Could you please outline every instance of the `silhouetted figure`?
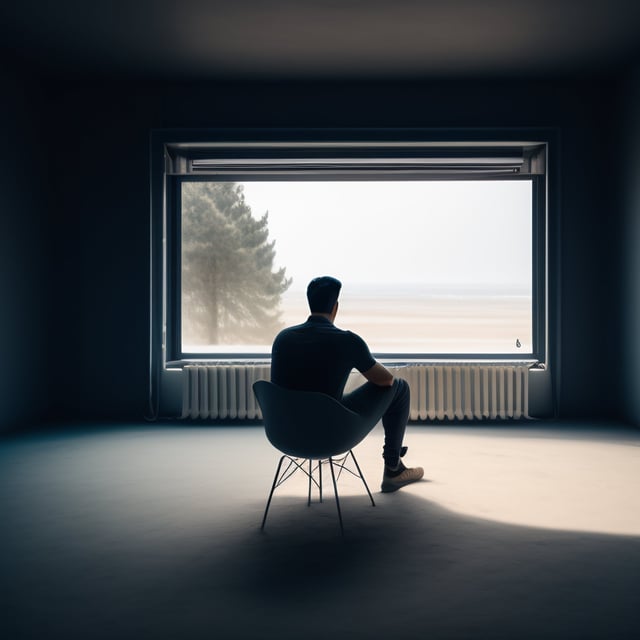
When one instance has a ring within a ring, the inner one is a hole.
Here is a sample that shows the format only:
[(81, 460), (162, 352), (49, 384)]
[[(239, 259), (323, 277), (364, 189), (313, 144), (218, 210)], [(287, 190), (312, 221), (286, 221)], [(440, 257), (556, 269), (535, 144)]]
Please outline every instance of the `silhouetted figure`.
[[(322, 392), (334, 397), (347, 407), (364, 418), (365, 427), (368, 433), (382, 417), (385, 436), (383, 452), (384, 471), (381, 489), (384, 493), (394, 491), (423, 477), (423, 468), (406, 468), (401, 460), (407, 450), (403, 443), (410, 405), (410, 390), (405, 380), (397, 379), (381, 364), (374, 359), (364, 340), (354, 333), (337, 328), (334, 323), (338, 310), (338, 298), (342, 286), (340, 280), (327, 276), (312, 279), (308, 286), (307, 295), (311, 314), (305, 323), (284, 329), (277, 336), (272, 346), (271, 380), (274, 384), (290, 389)], [(354, 391), (343, 395), (348, 376), (355, 367), (368, 381)]]

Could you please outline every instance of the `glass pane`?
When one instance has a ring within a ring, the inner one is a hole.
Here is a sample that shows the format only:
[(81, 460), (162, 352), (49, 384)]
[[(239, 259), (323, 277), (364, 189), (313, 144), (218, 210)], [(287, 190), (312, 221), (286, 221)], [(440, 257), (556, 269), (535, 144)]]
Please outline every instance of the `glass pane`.
[(183, 182), (182, 230), (183, 352), (267, 352), (279, 328), (304, 321), (308, 314), (304, 289), (310, 279), (318, 275), (332, 275), (344, 282), (336, 325), (362, 335), (374, 353), (385, 354), (527, 354), (532, 353), (532, 184), (530, 180), (504, 181), (433, 181), (247, 182), (241, 183)]

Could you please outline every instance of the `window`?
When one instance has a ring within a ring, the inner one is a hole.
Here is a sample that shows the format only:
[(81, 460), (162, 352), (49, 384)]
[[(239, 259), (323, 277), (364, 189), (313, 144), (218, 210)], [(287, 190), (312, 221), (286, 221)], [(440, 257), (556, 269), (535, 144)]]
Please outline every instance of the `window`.
[(332, 274), (344, 282), (337, 325), (360, 333), (378, 357), (391, 360), (442, 359), (545, 359), (545, 297), (546, 143), (504, 141), (496, 142), (470, 141), (421, 142), (217, 142), (165, 143), (165, 249), (164, 291), (165, 356), (167, 361), (268, 357), (272, 340), (281, 327), (301, 322), (308, 316), (305, 294), (306, 283), (316, 275)]

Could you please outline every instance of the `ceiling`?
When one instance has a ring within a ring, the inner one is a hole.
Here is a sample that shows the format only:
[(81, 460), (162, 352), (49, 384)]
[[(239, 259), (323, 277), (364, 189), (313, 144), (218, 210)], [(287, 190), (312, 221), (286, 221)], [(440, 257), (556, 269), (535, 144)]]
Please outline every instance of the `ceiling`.
[(515, 75), (599, 72), (617, 68), (640, 53), (640, 0), (162, 0), (19, 0), (0, 4), (0, 37), (6, 51), (52, 72), (61, 72), (268, 78), (349, 78), (410, 78), (434, 76)]

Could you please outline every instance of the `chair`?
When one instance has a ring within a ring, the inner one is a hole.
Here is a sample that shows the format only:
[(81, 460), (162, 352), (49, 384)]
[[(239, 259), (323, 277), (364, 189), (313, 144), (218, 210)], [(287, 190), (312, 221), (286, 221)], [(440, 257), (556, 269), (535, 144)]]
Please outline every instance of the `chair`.
[[(328, 464), (331, 473), (341, 533), (344, 534), (337, 484), (340, 474), (345, 471), (361, 479), (374, 507), (375, 502), (352, 450), (366, 435), (369, 430), (359, 415), (348, 409), (331, 396), (321, 393), (285, 389), (265, 380), (259, 380), (253, 384), (253, 389), (262, 411), (266, 435), (271, 444), (283, 454), (280, 458), (260, 528), (264, 529), (274, 490), (299, 470), (306, 474), (309, 480), (307, 505), (311, 504), (312, 484), (318, 488), (320, 502), (322, 502), (322, 464)], [(357, 473), (347, 466), (349, 459), (353, 461)], [(289, 463), (282, 469), (285, 459)]]

